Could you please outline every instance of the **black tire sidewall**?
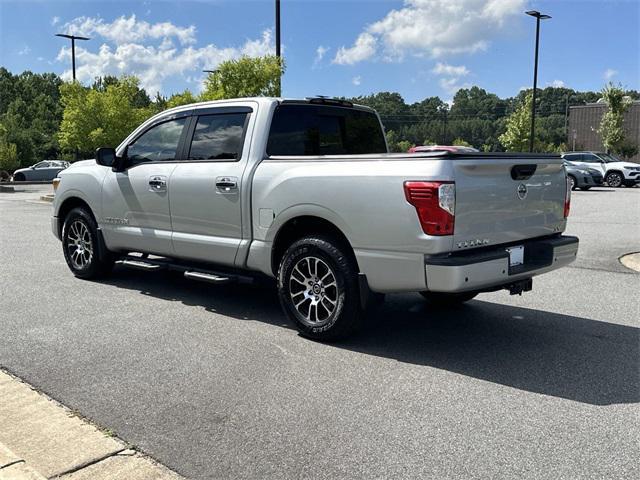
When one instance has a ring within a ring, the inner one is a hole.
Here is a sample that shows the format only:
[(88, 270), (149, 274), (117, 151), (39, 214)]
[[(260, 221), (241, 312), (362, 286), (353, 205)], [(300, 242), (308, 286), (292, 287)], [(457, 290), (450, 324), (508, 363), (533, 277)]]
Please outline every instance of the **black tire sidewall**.
[[(359, 291), (357, 277), (357, 270), (352, 259), (344, 252), (344, 248), (330, 239), (316, 236), (301, 239), (293, 243), (284, 254), (278, 270), (278, 294), (281, 305), (285, 313), (295, 325), (302, 335), (313, 339), (327, 341), (342, 338), (352, 332), (358, 325), (362, 312), (359, 300)], [(328, 264), (333, 271), (336, 278), (338, 292), (337, 299), (337, 307), (331, 315), (328, 322), (318, 327), (313, 327), (302, 321), (298, 312), (292, 302), (290, 295), (289, 280), (294, 267), (302, 259), (311, 256), (317, 257)]]
[[(100, 255), (101, 255), (96, 223), (91, 215), (84, 208), (73, 208), (65, 218), (62, 230), (62, 243), (64, 256), (69, 268), (76, 277), (87, 279), (96, 277), (100, 275), (105, 271), (100, 261)], [(93, 247), (93, 255), (89, 264), (86, 268), (80, 269), (75, 268), (71, 260), (67, 247), (67, 240), (68, 230), (71, 224), (76, 220), (80, 220), (87, 226), (91, 239)]]

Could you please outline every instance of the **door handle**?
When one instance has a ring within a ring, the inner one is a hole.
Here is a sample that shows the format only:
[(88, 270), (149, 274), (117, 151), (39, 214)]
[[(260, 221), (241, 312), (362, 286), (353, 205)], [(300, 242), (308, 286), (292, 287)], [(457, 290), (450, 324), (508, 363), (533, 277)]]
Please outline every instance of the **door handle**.
[(216, 187), (224, 192), (228, 192), (237, 188), (237, 179), (234, 177), (218, 177), (216, 180)]
[(160, 176), (154, 176), (150, 178), (148, 183), (152, 191), (162, 191), (166, 190), (166, 187), (167, 183), (165, 178)]

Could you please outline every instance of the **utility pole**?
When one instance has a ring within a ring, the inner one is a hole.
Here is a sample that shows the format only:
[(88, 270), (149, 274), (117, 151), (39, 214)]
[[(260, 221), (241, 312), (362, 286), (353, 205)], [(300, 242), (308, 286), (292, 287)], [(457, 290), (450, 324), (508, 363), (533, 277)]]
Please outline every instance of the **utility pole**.
[(73, 81), (77, 80), (76, 79), (75, 45), (75, 40), (90, 40), (90, 38), (86, 37), (72, 35), (64, 34), (56, 34), (55, 36), (71, 39), (72, 53), (72, 69)]
[(275, 20), (276, 40), (276, 56), (279, 63), (279, 76), (277, 82), (277, 92), (278, 96), (282, 96), (281, 81), (282, 70), (281, 65), (281, 32), (280, 9), (280, 0), (275, 0)]
[(535, 49), (534, 72), (532, 103), (531, 123), (530, 146), (529, 152), (533, 152), (534, 146), (536, 102), (537, 86), (538, 63), (539, 43), (540, 20), (552, 18), (551, 16), (535, 11), (527, 11), (526, 14), (536, 18), (536, 36)]

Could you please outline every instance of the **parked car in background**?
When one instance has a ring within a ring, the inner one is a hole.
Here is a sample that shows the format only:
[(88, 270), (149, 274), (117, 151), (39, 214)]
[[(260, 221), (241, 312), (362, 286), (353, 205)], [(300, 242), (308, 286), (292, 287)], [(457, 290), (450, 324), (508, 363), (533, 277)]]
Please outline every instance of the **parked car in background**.
[(613, 155), (602, 152), (584, 151), (586, 152), (567, 152), (562, 154), (563, 158), (575, 165), (596, 169), (601, 173), (606, 183), (611, 187), (617, 188), (623, 186), (630, 187), (640, 183), (640, 164), (621, 160)]
[(29, 167), (16, 170), (13, 175), (13, 181), (49, 181), (54, 179), (60, 172), (69, 167), (69, 162), (58, 160), (45, 160)]
[(577, 188), (585, 191), (595, 186), (599, 186), (603, 184), (603, 177), (599, 170), (587, 167), (575, 165), (565, 160), (564, 164), (570, 186), (573, 191)]
[(460, 146), (431, 145), (425, 146), (419, 146), (411, 147), (408, 151), (408, 153), (429, 152), (439, 152), (462, 153), (472, 153), (479, 152), (479, 150), (472, 147)]

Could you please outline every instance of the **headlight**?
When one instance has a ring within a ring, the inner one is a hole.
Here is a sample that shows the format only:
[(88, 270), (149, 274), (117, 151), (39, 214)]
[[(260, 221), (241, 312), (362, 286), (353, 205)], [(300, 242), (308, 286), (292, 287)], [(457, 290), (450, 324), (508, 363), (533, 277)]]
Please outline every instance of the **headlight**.
[(627, 170), (636, 171), (640, 170), (640, 166), (624, 166), (623, 168)]

